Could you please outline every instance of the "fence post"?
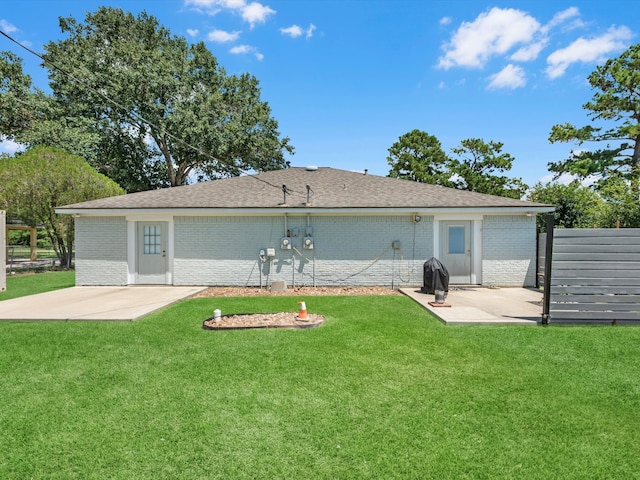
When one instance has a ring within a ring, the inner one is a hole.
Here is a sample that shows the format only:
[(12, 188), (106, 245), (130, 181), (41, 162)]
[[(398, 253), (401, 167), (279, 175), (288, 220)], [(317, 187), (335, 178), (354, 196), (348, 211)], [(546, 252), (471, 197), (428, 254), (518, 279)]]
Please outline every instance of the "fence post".
[(554, 222), (554, 212), (547, 213), (546, 230), (545, 261), (545, 268), (543, 300), (542, 325), (548, 325), (550, 317), (549, 313), (550, 309), (551, 283), (553, 246)]

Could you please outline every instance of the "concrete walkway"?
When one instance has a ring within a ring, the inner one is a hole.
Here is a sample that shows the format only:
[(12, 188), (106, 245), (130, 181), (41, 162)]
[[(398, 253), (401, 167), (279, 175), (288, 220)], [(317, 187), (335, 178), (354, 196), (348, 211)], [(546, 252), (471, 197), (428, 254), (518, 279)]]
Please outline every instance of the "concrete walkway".
[(143, 286), (103, 287), (76, 287), (69, 288), (23, 297), (8, 300), (0, 301), (0, 320), (124, 320), (128, 321), (135, 320), (199, 292), (205, 288), (201, 287)]
[(541, 291), (524, 288), (488, 288), (477, 286), (469, 286), (467, 287), (451, 287), (445, 301), (451, 307), (432, 307), (428, 302), (435, 302), (435, 295), (421, 293), (419, 287), (399, 289), (402, 293), (413, 299), (431, 312), (446, 324), (499, 324), (522, 325), (535, 325), (541, 322), (542, 306), (543, 295)]

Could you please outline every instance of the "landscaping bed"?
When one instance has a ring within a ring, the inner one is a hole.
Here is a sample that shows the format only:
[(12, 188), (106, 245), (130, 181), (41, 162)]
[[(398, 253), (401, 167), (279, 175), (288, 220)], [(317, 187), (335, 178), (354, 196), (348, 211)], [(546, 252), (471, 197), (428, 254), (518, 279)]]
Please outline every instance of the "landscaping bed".
[(321, 325), (324, 321), (324, 316), (313, 314), (307, 314), (307, 320), (299, 319), (296, 313), (290, 312), (279, 312), (277, 313), (245, 314), (237, 314), (222, 316), (219, 321), (209, 318), (203, 322), (203, 328), (209, 330), (243, 329), (248, 328), (312, 328)]
[(291, 287), (281, 291), (273, 291), (266, 288), (252, 287), (210, 287), (190, 298), (227, 297), (275, 296), (366, 296), (373, 295), (377, 296), (386, 295), (400, 295), (400, 292), (389, 287), (379, 286), (355, 287), (330, 287), (326, 286), (310, 287)]

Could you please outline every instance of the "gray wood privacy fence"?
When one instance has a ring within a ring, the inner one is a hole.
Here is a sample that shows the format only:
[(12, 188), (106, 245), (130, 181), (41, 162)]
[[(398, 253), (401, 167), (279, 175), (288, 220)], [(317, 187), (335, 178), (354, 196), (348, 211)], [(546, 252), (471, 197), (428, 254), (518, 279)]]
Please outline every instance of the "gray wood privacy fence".
[(640, 323), (640, 229), (554, 229), (549, 313), (551, 323)]

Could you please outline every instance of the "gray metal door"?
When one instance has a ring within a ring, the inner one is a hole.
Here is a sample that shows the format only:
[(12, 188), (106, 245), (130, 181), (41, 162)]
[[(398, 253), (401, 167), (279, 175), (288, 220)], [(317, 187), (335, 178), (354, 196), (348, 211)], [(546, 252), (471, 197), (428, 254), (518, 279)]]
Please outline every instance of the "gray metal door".
[(136, 284), (166, 284), (167, 278), (167, 246), (168, 222), (139, 222), (137, 230), (137, 269)]
[(471, 221), (442, 221), (440, 224), (440, 261), (444, 264), (448, 271), (449, 275), (449, 280), (451, 284), (471, 284)]

